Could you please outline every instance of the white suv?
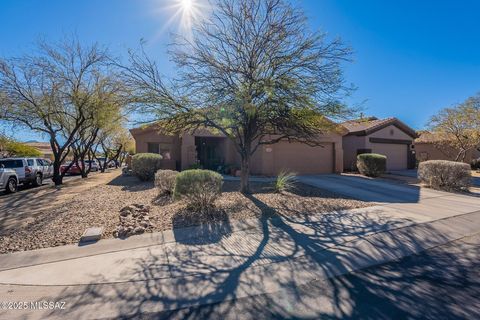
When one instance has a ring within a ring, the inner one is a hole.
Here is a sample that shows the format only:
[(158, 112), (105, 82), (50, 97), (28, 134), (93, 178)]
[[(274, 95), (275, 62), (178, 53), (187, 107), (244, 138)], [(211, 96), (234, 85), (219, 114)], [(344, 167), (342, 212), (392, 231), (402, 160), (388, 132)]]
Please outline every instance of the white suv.
[(53, 172), (53, 169), (50, 162), (46, 159), (30, 158), (8, 158), (4, 159), (0, 159), (0, 166), (2, 165), (6, 168), (15, 170), (18, 177), (18, 182), (26, 185), (33, 184), (34, 186), (38, 186), (42, 185), (44, 179), (51, 177)]
[(8, 193), (13, 193), (17, 191), (18, 182), (18, 178), (16, 173), (15, 170), (11, 169), (5, 168), (1, 165), (0, 166), (0, 190), (4, 190)]

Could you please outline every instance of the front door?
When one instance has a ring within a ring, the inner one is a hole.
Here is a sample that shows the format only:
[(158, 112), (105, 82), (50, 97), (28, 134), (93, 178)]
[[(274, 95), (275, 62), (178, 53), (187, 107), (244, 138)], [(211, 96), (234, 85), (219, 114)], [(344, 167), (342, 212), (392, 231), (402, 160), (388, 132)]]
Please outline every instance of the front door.
[(215, 170), (222, 164), (222, 158), (220, 154), (220, 144), (221, 140), (219, 138), (203, 137), (196, 137), (197, 158), (200, 164), (204, 169)]

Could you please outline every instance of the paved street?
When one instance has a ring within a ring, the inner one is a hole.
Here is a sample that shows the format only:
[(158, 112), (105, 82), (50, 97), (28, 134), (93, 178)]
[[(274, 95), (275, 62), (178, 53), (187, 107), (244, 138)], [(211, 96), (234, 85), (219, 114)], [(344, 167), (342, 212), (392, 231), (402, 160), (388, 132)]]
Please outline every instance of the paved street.
[(290, 290), (284, 290), (269, 294), (266, 294), (166, 312), (141, 314), (139, 319), (207, 319), (320, 319), (479, 319), (480, 312), (480, 235), (478, 234), (424, 252), (420, 254), (346, 275), (325, 280), (317, 280)]
[(43, 211), (60, 203), (66, 202), (80, 192), (110, 180), (121, 173), (120, 169), (102, 173), (92, 173), (88, 179), (83, 179), (79, 176), (65, 176), (64, 185), (56, 189), (51, 181), (45, 181), (43, 186), (35, 188), (22, 188), (19, 192), (12, 194), (0, 195), (0, 234), (13, 227), (17, 227), (32, 222), (37, 217), (41, 217)]
[[(342, 276), (354, 272), (386, 263), (445, 244), (480, 231), (480, 213), (471, 213), (439, 219), (425, 218), (423, 223), (399, 216), (396, 211), (377, 206), (356, 210), (322, 215), (306, 221), (275, 218), (266, 218), (259, 221), (231, 222), (227, 225), (216, 225), (185, 229), (131, 238), (127, 240), (105, 240), (95, 245), (81, 247), (69, 246), (3, 255), (0, 261), (0, 295), (9, 301), (65, 301), (67, 310), (45, 310), (1, 311), (0, 317), (38, 319), (71, 317), (77, 319), (88, 319), (125, 316), (134, 317), (141, 314), (173, 311), (203, 305), (225, 304), (234, 300), (284, 291), (291, 292), (302, 286), (339, 277), (338, 286), (342, 285)], [(344, 283), (335, 293), (349, 291), (350, 285)], [(338, 304), (348, 303), (342, 294), (336, 298)], [(298, 299), (308, 299), (299, 292)], [(323, 304), (323, 299), (309, 303)], [(268, 305), (265, 310), (276, 310)]]
[[(431, 270), (426, 259), (418, 273), (398, 272), (416, 263), (409, 260), (395, 264), (397, 260), (442, 246), (480, 232), (480, 198), (470, 195), (449, 193), (384, 181), (376, 181), (357, 177), (328, 175), (301, 177), (303, 182), (377, 203), (372, 207), (296, 216), (273, 216), (266, 213), (259, 219), (224, 222), (132, 237), (126, 240), (108, 239), (93, 245), (79, 246), (73, 245), (2, 255), (0, 262), (0, 295), (9, 301), (65, 301), (66, 310), (46, 310), (0, 311), (0, 318), (23, 318), (34, 319), (71, 317), (77, 319), (132, 317), (148, 314), (181, 318), (235, 317), (235, 313), (241, 309), (246, 318), (255, 313), (268, 316), (318, 318), (319, 314), (331, 318), (357, 318), (370, 309), (375, 318), (388, 318), (393, 307), (401, 318), (424, 310), (407, 308), (413, 298), (434, 305), (442, 301), (429, 296), (424, 297), (418, 293), (427, 288), (434, 292), (434, 282), (447, 286), (442, 280), (446, 273), (427, 278), (425, 271)], [(446, 252), (452, 267), (467, 273), (478, 259), (476, 239), (472, 248), (454, 256)], [(467, 292), (465, 302), (475, 304), (472, 292), (478, 285), (469, 278), (457, 286)], [(461, 314), (461, 310), (452, 309), (461, 305), (455, 300), (449, 308), (447, 316)], [(448, 258), (441, 258), (439, 270), (448, 270)], [(252, 196), (252, 201), (262, 210), (267, 208), (259, 199)], [(423, 282), (416, 282), (417, 274)], [(373, 307), (369, 301), (377, 301)], [(465, 314), (472, 315), (470, 308)]]
[[(30, 192), (34, 192), (39, 189), (43, 187), (52, 186), (54, 185), (53, 181), (49, 178), (49, 179), (44, 180), (42, 185), (41, 187), (37, 187), (20, 185), (19, 184), (17, 193), (22, 194), (28, 193)], [(73, 176), (65, 176), (64, 179), (64, 183), (78, 179), (81, 179), (81, 176), (77, 175)], [(4, 197), (10, 197), (11, 195), (6, 193), (5, 191), (0, 191), (0, 200)]]

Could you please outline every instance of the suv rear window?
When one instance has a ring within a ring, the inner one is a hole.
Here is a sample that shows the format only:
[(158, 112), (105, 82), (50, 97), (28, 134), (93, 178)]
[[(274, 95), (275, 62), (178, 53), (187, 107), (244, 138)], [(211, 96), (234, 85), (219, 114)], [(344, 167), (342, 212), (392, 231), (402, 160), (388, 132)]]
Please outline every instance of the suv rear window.
[(22, 160), (0, 160), (0, 164), (3, 164), (5, 168), (19, 168), (23, 167), (23, 163)]

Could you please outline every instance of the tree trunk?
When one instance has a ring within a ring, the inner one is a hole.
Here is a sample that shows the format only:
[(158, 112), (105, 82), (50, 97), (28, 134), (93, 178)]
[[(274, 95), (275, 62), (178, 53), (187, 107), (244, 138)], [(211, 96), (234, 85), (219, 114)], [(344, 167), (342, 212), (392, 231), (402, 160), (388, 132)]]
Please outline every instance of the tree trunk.
[(63, 177), (60, 171), (61, 163), (57, 158), (56, 156), (53, 163), (53, 177), (52, 179), (56, 187), (57, 186), (62, 185), (63, 181)]
[(241, 167), (241, 175), (240, 192), (244, 194), (246, 194), (250, 193), (250, 184), (249, 180), (250, 174), (250, 170), (249, 166), (250, 162), (250, 156), (248, 151), (247, 154), (242, 154)]
[(457, 162), (464, 162), (466, 155), (466, 151), (465, 149), (461, 149), (457, 155), (454, 161)]

